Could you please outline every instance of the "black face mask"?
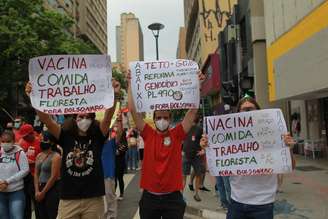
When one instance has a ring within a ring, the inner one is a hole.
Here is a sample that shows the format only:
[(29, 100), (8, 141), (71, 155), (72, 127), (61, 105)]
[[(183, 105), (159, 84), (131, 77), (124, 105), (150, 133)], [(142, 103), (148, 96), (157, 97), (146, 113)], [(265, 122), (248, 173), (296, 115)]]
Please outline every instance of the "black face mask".
[(52, 144), (47, 142), (41, 142), (40, 146), (42, 151), (47, 150), (50, 148), (51, 148)]

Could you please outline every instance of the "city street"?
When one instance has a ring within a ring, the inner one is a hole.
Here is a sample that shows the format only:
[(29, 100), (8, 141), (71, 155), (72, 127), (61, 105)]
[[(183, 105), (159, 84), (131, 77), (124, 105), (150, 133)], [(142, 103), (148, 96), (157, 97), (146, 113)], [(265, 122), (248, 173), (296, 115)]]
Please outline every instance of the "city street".
[[(328, 0), (100, 0), (0, 0), (0, 219), (95, 219), (306, 219), (328, 219)], [(188, 178), (183, 189), (184, 177), (191, 173), (194, 177), (193, 186)], [(201, 184), (200, 191), (192, 191)]]
[[(327, 167), (328, 161), (307, 159), (307, 160), (302, 156), (297, 156), (297, 166), (295, 171), (291, 174), (285, 176), (282, 188), (282, 192), (278, 194), (274, 209), (275, 219), (328, 219), (328, 209), (324, 203), (328, 203), (328, 186), (326, 182), (328, 182), (328, 169)], [(218, 206), (217, 196), (214, 193), (214, 189), (209, 175), (207, 175), (205, 183), (206, 187), (211, 189), (211, 192), (207, 192), (201, 191), (200, 196), (202, 200), (201, 202), (197, 202), (193, 199), (193, 195), (187, 187), (185, 189), (184, 194), (187, 204), (185, 215), (185, 219), (193, 219), (202, 218), (215, 219), (225, 219), (225, 213), (221, 210), (217, 210)], [(119, 202), (118, 208), (119, 218), (126, 219), (130, 218), (139, 219), (138, 210), (138, 203), (141, 193), (139, 189), (139, 170), (138, 172), (126, 174), (125, 179), (127, 183), (124, 200)]]

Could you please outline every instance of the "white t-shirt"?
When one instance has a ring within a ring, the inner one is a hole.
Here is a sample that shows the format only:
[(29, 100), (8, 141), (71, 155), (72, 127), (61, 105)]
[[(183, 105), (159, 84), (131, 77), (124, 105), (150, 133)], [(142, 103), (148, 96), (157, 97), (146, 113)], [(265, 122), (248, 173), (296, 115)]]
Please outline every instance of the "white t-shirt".
[(256, 205), (260, 205), (272, 203), (275, 201), (276, 193), (278, 185), (277, 178), (277, 174), (272, 175), (252, 176), (230, 176), (231, 193), (231, 197), (234, 201), (245, 204)]
[(144, 149), (144, 143), (143, 139), (139, 134), (138, 141), (138, 148), (140, 149)]

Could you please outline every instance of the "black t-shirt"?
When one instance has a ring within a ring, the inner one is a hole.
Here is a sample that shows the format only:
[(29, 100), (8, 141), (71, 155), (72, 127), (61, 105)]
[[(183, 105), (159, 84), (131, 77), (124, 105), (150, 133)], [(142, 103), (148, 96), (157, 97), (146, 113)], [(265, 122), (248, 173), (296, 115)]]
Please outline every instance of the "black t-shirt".
[(196, 157), (198, 152), (201, 150), (200, 144), (200, 140), (202, 136), (203, 132), (202, 128), (196, 125), (194, 125), (190, 130), (187, 135), (187, 136), (184, 141), (183, 146), (183, 151), (187, 159), (191, 159)]
[(106, 137), (102, 133), (98, 126), (94, 136), (82, 136), (74, 137), (68, 132), (62, 129), (60, 134), (59, 143), (63, 149), (61, 172), (61, 199), (77, 199), (97, 197), (102, 196), (105, 194), (103, 171), (101, 159), (101, 153)]

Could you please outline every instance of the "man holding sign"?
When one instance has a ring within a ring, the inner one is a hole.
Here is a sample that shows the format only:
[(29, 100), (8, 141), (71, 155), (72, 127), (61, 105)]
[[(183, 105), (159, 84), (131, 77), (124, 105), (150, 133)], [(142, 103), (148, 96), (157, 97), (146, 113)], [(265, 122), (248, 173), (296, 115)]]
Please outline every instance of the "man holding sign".
[[(36, 95), (41, 99), (34, 101), (37, 114), (42, 122), (46, 125), (50, 133), (57, 139), (59, 144), (63, 149), (63, 153), (61, 167), (61, 190), (58, 214), (58, 219), (73, 218), (101, 218), (104, 213), (104, 206), (103, 197), (105, 194), (103, 170), (101, 160), (102, 148), (107, 138), (111, 119), (114, 113), (117, 99), (113, 94), (93, 101), (94, 90), (88, 89), (98, 84), (103, 84), (98, 89), (110, 89), (109, 93), (119, 95), (120, 89), (120, 84), (114, 80), (109, 85), (96, 82), (93, 80), (89, 80), (95, 72), (89, 70), (96, 68), (100, 69), (108, 65), (105, 59), (96, 63), (97, 57), (88, 58), (83, 56), (58, 56), (54, 57), (42, 57), (37, 61), (41, 68), (40, 72), (37, 71), (29, 78), (38, 80), (27, 84), (25, 91), (28, 96), (33, 93), (32, 98)], [(51, 114), (55, 112), (63, 114), (68, 113), (77, 113), (76, 117), (66, 120), (62, 127), (52, 119)], [(98, 106), (103, 106), (101, 108), (105, 109), (104, 117), (101, 122), (96, 121), (94, 112), (99, 110)], [(109, 76), (109, 82), (111, 82), (110, 68), (96, 74)], [(46, 87), (46, 83), (51, 84), (57, 84), (54, 92), (50, 87)], [(44, 91), (38, 87), (34, 88), (35, 83), (44, 86)], [(60, 71), (57, 75), (47, 72), (51, 68), (53, 72)], [(83, 74), (84, 79), (78, 76), (81, 69), (83, 69)], [(91, 105), (81, 104), (78, 100), (83, 100)], [(75, 104), (69, 100), (76, 100)], [(62, 93), (64, 98), (60, 99)]]
[[(227, 219), (244, 219), (248, 218), (259, 219), (273, 219), (273, 206), (277, 189), (277, 173), (290, 172), (295, 166), (295, 162), (290, 151), (295, 142), (286, 130), (281, 111), (277, 110), (259, 111), (260, 107), (254, 99), (250, 97), (245, 97), (238, 102), (237, 110), (241, 114), (233, 114), (216, 117), (206, 117), (208, 138), (204, 136), (201, 140), (201, 146), (205, 146), (209, 143), (209, 148), (207, 148), (207, 160), (212, 175), (230, 175), (231, 195), (231, 203), (228, 208)], [(278, 132), (283, 135), (274, 139)], [(271, 116), (273, 111), (275, 116)], [(277, 151), (282, 153), (277, 155)], [(230, 129), (230, 133), (226, 130)]]
[[(129, 72), (128, 104), (130, 111), (138, 130), (139, 130), (144, 141), (144, 158), (142, 167), (141, 182), (141, 188), (144, 189), (142, 197), (139, 203), (140, 208), (139, 213), (141, 219), (152, 219), (169, 218), (182, 219), (184, 214), (186, 204), (180, 191), (183, 189), (182, 162), (182, 143), (193, 124), (194, 119), (197, 113), (198, 109), (189, 109), (181, 123), (174, 128), (170, 129), (171, 115), (169, 108), (165, 110), (155, 110), (153, 117), (155, 123), (156, 129), (144, 122), (142, 113), (137, 111), (135, 105), (135, 98), (133, 99), (131, 88), (131, 77)], [(142, 71), (139, 72), (133, 71), (141, 77), (145, 77)], [(199, 80), (204, 80), (204, 75), (200, 73), (198, 75)], [(134, 95), (139, 89), (133, 89)], [(161, 104), (166, 106), (164, 100)], [(155, 74), (150, 73), (153, 78)], [(198, 101), (197, 108), (199, 103)]]

